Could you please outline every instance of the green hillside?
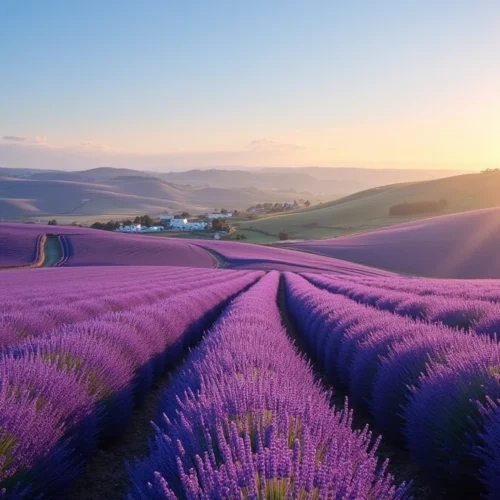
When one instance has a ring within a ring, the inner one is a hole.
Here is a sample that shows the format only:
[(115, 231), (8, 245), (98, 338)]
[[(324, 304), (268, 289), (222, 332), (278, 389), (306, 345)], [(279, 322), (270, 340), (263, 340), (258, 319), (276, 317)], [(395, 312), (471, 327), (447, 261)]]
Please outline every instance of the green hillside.
[(486, 173), (461, 175), (442, 179), (412, 183), (395, 184), (360, 192), (338, 200), (295, 212), (263, 218), (243, 223), (239, 226), (249, 241), (262, 242), (269, 242), (277, 240), (280, 231), (288, 232), (292, 239), (310, 239), (334, 237), (432, 216), (434, 214), (426, 214), (403, 217), (389, 216), (389, 207), (404, 202), (413, 202), (445, 199), (449, 205), (444, 211), (435, 215), (440, 215), (484, 208), (500, 206), (500, 172)]

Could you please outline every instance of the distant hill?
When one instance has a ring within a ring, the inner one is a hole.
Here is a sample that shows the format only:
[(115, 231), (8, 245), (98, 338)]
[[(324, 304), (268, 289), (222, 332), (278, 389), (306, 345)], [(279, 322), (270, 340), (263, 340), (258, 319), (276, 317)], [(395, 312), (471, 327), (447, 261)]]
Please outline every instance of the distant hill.
[(248, 188), (235, 189), (206, 187), (205, 188), (177, 185), (151, 176), (143, 172), (124, 169), (110, 169), (104, 168), (80, 172), (25, 172), (18, 177), (6, 176), (0, 177), (0, 219), (9, 220), (17, 220), (29, 217), (38, 218), (65, 216), (79, 220), (85, 219), (92, 220), (92, 216), (109, 216), (109, 218), (147, 213), (153, 215), (157, 215), (165, 211), (199, 213), (210, 211), (216, 208), (245, 209), (254, 203), (290, 201), (290, 193)]
[(292, 190), (298, 193), (306, 191), (319, 196), (327, 195), (331, 198), (345, 196), (356, 192), (390, 183), (429, 180), (455, 175), (464, 172), (441, 170), (389, 169), (344, 168), (306, 167), (304, 168), (274, 168), (243, 170), (226, 170), (222, 169), (194, 170), (161, 174), (155, 174), (162, 179), (179, 184), (188, 184), (196, 186), (231, 187), (253, 187), (265, 189), (273, 189)]
[(374, 231), (327, 240), (291, 243), (286, 247), (337, 258), (393, 271), (437, 278), (500, 278), (500, 208), (490, 208), (425, 219)]
[(248, 231), (247, 235), (252, 241), (252, 236), (267, 233), (269, 240), (276, 240), (280, 231), (288, 232), (292, 239), (311, 239), (333, 237), (418, 219), (430, 216), (425, 214), (402, 217), (389, 216), (390, 207), (399, 203), (446, 199), (447, 206), (443, 214), (500, 206), (500, 171), (481, 174), (470, 174), (423, 182), (395, 184), (367, 190), (336, 200), (299, 211), (279, 216), (272, 216), (241, 224), (241, 229)]

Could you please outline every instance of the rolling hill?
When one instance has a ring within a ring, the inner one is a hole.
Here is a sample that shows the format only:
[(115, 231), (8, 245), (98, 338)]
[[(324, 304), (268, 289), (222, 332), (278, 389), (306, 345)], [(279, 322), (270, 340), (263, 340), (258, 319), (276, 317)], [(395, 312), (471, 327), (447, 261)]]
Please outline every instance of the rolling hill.
[(35, 218), (68, 217), (72, 220), (90, 220), (97, 216), (117, 217), (147, 213), (151, 215), (157, 215), (165, 211), (201, 213), (225, 206), (231, 209), (244, 209), (255, 203), (289, 201), (291, 195), (286, 192), (264, 190), (250, 187), (235, 189), (211, 187), (194, 187), (170, 183), (142, 172), (117, 169), (104, 168), (81, 172), (24, 172), (20, 177), (6, 176), (0, 177), (0, 219), (9, 220), (17, 220), (31, 217)]
[(291, 243), (286, 247), (298, 250), (311, 252), (388, 270), (422, 276), (441, 278), (498, 278), (500, 274), (500, 261), (498, 250), (500, 246), (500, 208), (490, 208), (425, 219), (374, 231), (327, 240)]
[(443, 214), (500, 206), (500, 172), (461, 175), (442, 179), (412, 183), (395, 184), (367, 190), (344, 198), (285, 215), (271, 216), (243, 223), (239, 226), (250, 241), (259, 239), (264, 235), (268, 241), (276, 241), (281, 230), (288, 232), (291, 239), (310, 239), (334, 237), (378, 228), (422, 218), (430, 215), (416, 215), (404, 217), (389, 216), (389, 210), (391, 206), (405, 202), (411, 202), (446, 199), (448, 205)]
[(329, 198), (340, 197), (385, 184), (403, 182), (428, 180), (456, 175), (465, 172), (440, 170), (392, 169), (383, 169), (323, 167), (282, 168), (247, 169), (227, 170), (222, 169), (194, 170), (156, 174), (161, 179), (176, 183), (230, 188), (248, 186), (264, 189), (277, 189), (294, 191), (298, 194), (305, 191), (320, 196), (329, 195)]

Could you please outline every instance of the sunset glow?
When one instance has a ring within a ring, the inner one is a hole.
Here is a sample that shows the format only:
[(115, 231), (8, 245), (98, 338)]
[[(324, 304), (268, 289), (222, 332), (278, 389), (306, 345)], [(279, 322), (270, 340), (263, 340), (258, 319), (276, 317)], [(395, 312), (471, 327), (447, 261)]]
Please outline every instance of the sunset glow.
[(483, 0), (473, 3), (465, 1), (424, 2), (410, 6), (392, 2), (353, 2), (345, 7), (336, 2), (298, 2), (206, 3), (148, 2), (147, 7), (131, 0), (115, 5), (94, 1), (79, 4), (31, 1), (3, 6), (0, 63), (6, 70), (0, 82), (0, 163), (23, 167), (37, 146), (37, 156), (42, 163), (70, 161), (78, 167), (90, 158), (111, 164), (163, 168), (206, 166), (343, 166), (443, 168), (476, 170), (500, 164), (500, 67), (497, 59), (500, 52), (500, 3)]

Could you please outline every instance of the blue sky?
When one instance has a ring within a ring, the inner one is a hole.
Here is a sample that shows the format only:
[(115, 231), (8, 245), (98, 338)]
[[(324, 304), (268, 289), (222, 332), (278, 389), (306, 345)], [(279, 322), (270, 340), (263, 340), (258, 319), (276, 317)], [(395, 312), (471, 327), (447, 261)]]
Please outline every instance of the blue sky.
[(27, 167), (30, 162), (66, 164), (78, 168), (97, 162), (158, 168), (219, 165), (279, 166), (310, 165), (442, 168), (479, 168), (500, 163), (500, 63), (500, 1), (450, 1), (276, 1), (21, 1), (5, 0), (0, 4), (0, 137), (0, 164)]

